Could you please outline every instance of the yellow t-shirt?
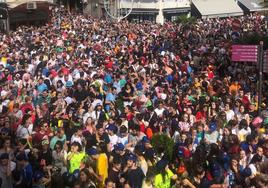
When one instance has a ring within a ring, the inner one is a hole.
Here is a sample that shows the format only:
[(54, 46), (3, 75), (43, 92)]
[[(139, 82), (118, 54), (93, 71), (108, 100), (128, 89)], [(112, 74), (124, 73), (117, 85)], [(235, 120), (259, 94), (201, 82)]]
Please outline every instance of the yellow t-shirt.
[(161, 174), (157, 174), (155, 177), (154, 182), (154, 187), (157, 188), (170, 188), (171, 178), (174, 174), (173, 173), (169, 168), (165, 176), (165, 180), (164, 181)]
[(105, 180), (108, 176), (108, 159), (106, 154), (105, 153), (101, 153), (98, 158), (97, 161), (97, 174), (101, 176), (102, 177), (102, 181), (99, 185), (99, 188), (103, 188), (105, 183)]

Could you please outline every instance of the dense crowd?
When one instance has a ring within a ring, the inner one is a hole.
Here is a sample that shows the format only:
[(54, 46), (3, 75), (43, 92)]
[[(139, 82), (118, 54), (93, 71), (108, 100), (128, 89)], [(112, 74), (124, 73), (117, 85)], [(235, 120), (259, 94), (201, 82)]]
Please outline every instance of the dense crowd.
[[(264, 17), (256, 14), (235, 18), (241, 20), (241, 28), (235, 32), (231, 29), (234, 18), (198, 20), (195, 24), (181, 24), (167, 23), (160, 25), (148, 22), (140, 23), (131, 23), (124, 20), (115, 23), (107, 20), (100, 20), (78, 14), (70, 14), (62, 9), (55, 8), (50, 23), (40, 27), (22, 26), (6, 35), (0, 33), (0, 77), (1, 81), (0, 128), (0, 168), (1, 188), (42, 188), (46, 187), (95, 188), (169, 188), (186, 187), (190, 188), (245, 187), (265, 188), (268, 184), (268, 113), (267, 109), (268, 83), (264, 80), (262, 101), (258, 103), (257, 84), (258, 80), (256, 64), (236, 63), (230, 61), (231, 46), (239, 37), (252, 33), (267, 35), (268, 31)], [(173, 143), (170, 153), (169, 145), (162, 142), (162, 149), (158, 144), (160, 139)]]

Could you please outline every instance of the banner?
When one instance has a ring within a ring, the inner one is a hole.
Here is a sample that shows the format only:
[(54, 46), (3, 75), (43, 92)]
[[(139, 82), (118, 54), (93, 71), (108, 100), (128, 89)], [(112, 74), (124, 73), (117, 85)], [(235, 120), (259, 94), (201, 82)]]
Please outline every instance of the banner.
[(267, 49), (264, 53), (263, 66), (263, 72), (268, 73), (268, 51)]
[(256, 45), (232, 45), (232, 61), (237, 62), (253, 62), (257, 63), (258, 59), (258, 46)]

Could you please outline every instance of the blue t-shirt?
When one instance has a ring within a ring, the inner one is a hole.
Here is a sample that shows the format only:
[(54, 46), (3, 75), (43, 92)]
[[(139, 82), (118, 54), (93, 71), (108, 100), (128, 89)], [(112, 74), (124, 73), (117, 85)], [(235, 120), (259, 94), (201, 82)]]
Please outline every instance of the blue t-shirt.
[(33, 187), (32, 186), (32, 181), (33, 175), (32, 166), (29, 164), (23, 168), (21, 173), (23, 174), (21, 174), (22, 178), (22, 187), (27, 188)]

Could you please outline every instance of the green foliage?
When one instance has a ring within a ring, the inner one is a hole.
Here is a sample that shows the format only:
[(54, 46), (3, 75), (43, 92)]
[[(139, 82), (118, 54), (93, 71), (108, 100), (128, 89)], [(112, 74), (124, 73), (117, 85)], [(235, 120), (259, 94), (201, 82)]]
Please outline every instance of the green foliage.
[(165, 134), (155, 134), (152, 138), (152, 142), (151, 142), (153, 147), (154, 147), (157, 154), (161, 155), (161, 153), (163, 153), (169, 156), (170, 160), (172, 157), (174, 145), (174, 142), (172, 138), (169, 137)]
[(179, 25), (179, 23), (184, 25), (189, 24), (190, 24), (190, 25), (195, 23), (196, 22), (196, 18), (194, 17), (189, 17), (186, 15), (180, 15), (182, 16), (178, 16), (175, 21), (175, 23), (178, 23)]
[(262, 36), (256, 33), (252, 33), (252, 34), (245, 35), (239, 39), (238, 43), (241, 44), (255, 45), (259, 45), (261, 40), (262, 41), (264, 42), (264, 49), (268, 49), (268, 36)]

